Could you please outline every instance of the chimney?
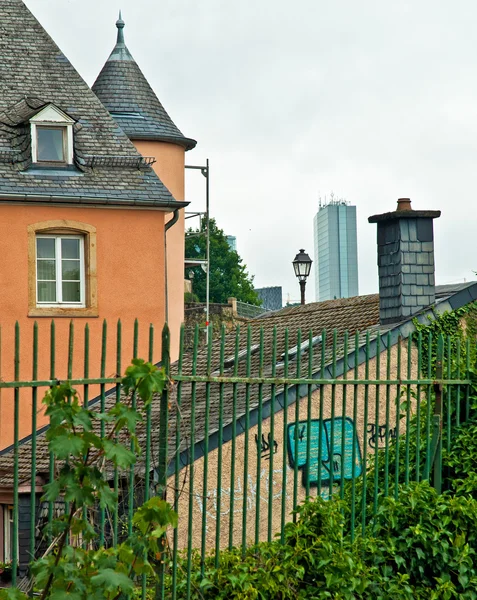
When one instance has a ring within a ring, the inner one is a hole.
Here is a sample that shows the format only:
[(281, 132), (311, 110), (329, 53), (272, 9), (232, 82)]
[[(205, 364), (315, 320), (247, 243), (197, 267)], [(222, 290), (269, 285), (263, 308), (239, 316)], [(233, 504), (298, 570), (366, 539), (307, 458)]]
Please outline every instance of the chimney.
[(380, 324), (395, 323), (406, 319), (435, 302), (433, 220), (441, 215), (441, 211), (416, 211), (411, 208), (411, 201), (407, 198), (400, 198), (395, 211), (369, 217), (368, 222), (377, 224), (378, 263), (379, 279), (380, 314)]

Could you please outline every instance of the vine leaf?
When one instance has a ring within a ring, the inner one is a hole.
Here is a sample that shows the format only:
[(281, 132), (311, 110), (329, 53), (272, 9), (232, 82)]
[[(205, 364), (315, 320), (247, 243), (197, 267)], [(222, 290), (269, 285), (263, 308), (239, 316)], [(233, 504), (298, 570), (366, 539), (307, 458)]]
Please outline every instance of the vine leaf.
[(99, 587), (105, 591), (114, 591), (118, 589), (127, 594), (132, 593), (134, 588), (132, 580), (125, 574), (114, 570), (110, 568), (100, 570), (98, 574), (92, 577), (91, 581), (93, 585)]

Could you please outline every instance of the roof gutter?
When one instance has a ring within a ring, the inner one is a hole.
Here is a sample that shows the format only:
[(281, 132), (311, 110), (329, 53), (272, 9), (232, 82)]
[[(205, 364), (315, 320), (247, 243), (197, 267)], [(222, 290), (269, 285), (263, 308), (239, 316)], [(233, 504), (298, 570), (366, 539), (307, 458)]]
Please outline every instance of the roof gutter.
[(179, 217), (179, 212), (180, 208), (179, 207), (174, 210), (172, 218), (165, 224), (164, 243), (164, 254), (165, 276), (165, 315), (166, 322), (167, 324), (169, 315), (168, 308), (169, 304), (168, 291), (168, 272), (167, 249), (167, 234), (168, 230), (172, 228), (174, 224), (178, 223)]
[(149, 134), (145, 133), (139, 134), (131, 134), (130, 138), (132, 141), (139, 140), (137, 141), (146, 140), (150, 141), (152, 140), (160, 142), (170, 143), (182, 146), (187, 151), (194, 149), (197, 145), (197, 141), (191, 138), (183, 137), (178, 137), (162, 135), (154, 133)]
[(186, 202), (173, 200), (161, 202), (160, 201), (147, 199), (143, 200), (127, 200), (102, 196), (97, 197), (83, 196), (40, 195), (26, 194), (12, 194), (0, 192), (0, 201), (22, 202), (63, 203), (69, 203), (77, 205), (98, 205), (122, 207), (129, 206), (133, 206), (139, 208), (155, 208), (159, 210), (164, 210), (168, 212), (175, 211), (188, 206), (190, 202)]

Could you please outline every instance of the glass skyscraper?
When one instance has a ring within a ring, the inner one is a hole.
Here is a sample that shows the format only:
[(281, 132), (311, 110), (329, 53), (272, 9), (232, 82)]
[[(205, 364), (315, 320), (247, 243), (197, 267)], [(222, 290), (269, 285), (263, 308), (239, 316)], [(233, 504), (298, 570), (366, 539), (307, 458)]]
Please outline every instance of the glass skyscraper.
[(236, 237), (231, 235), (226, 235), (226, 239), (230, 249), (236, 251)]
[(315, 278), (316, 301), (321, 301), (358, 296), (357, 232), (356, 219), (356, 206), (350, 206), (345, 200), (333, 200), (321, 206), (314, 218)]

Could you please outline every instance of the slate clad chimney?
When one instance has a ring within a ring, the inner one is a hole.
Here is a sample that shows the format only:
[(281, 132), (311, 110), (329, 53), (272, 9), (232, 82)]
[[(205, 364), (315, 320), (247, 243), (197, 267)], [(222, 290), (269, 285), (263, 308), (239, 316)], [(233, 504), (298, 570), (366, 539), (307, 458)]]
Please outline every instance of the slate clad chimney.
[(412, 209), (410, 199), (404, 198), (398, 200), (397, 211), (372, 216), (367, 220), (371, 223), (377, 223), (378, 265), (379, 276), (380, 320), (381, 324), (395, 323), (407, 318), (435, 302), (433, 223), (433, 219), (440, 217), (441, 211), (416, 211)]

